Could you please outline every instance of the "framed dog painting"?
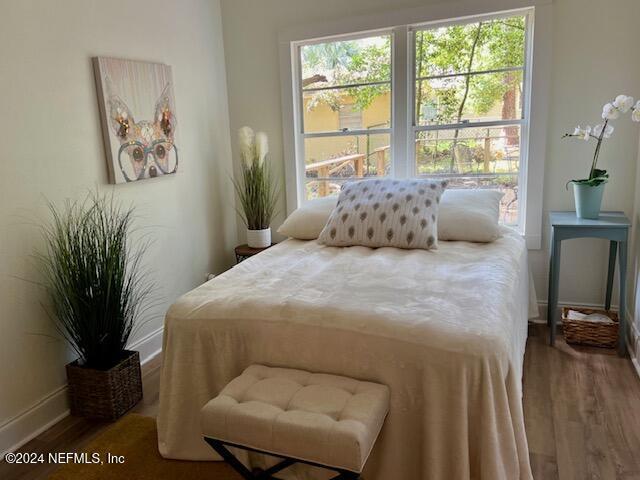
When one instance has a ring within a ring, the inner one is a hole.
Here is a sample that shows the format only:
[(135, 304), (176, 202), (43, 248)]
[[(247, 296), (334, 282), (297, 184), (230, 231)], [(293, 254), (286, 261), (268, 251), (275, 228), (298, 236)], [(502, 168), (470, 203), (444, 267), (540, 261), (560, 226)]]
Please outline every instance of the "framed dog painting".
[(179, 165), (179, 148), (176, 135), (177, 121), (173, 88), (171, 67), (165, 64), (135, 61), (103, 57), (97, 57), (93, 59), (104, 139), (111, 183), (127, 183), (176, 173)]

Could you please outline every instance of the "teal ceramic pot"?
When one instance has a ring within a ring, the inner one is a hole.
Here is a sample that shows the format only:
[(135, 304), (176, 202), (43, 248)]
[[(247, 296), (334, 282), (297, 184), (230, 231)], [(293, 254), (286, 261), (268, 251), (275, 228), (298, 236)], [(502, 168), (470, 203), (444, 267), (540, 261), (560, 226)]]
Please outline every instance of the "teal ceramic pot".
[(587, 219), (598, 219), (600, 212), (605, 183), (595, 186), (586, 185), (574, 183), (573, 185), (576, 211), (577, 217)]

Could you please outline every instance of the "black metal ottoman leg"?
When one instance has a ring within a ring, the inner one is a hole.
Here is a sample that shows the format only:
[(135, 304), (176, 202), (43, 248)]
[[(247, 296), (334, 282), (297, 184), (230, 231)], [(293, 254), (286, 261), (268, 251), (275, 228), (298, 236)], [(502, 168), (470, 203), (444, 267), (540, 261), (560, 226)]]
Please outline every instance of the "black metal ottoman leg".
[(249, 470), (221, 443), (213, 439), (204, 436), (205, 441), (230, 465), (246, 480), (253, 480), (257, 477)]
[(344, 471), (337, 476), (332, 478), (331, 480), (356, 480), (360, 479), (360, 474), (352, 472)]

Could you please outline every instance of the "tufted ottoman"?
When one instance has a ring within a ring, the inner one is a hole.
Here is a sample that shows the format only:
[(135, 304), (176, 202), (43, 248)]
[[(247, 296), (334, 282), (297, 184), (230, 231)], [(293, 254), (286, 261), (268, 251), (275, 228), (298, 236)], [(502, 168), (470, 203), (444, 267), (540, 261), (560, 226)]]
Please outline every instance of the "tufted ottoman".
[[(228, 384), (219, 395), (208, 402), (201, 411), (202, 432), (207, 442), (246, 479), (257, 478), (269, 479), (275, 473), (297, 462), (323, 467), (338, 472), (336, 479), (357, 479), (372, 449), (389, 409), (389, 390), (387, 386), (334, 375), (307, 372), (300, 370), (253, 365)], [(279, 457), (285, 460), (256, 476), (231, 454), (226, 446), (236, 447)]]

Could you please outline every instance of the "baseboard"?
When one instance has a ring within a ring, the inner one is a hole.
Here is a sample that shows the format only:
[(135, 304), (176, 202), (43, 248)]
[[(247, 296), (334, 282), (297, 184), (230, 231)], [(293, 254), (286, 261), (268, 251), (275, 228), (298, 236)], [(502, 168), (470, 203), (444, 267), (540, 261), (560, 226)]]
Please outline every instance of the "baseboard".
[[(39, 400), (23, 411), (0, 424), (0, 462), (4, 459), (6, 453), (15, 451), (34, 438), (64, 418), (69, 415), (67, 396), (67, 385), (62, 385)], [(132, 344), (128, 348), (140, 352), (141, 363), (143, 366), (161, 353), (162, 345), (163, 327), (161, 327)]]
[(159, 327), (159, 328), (151, 332), (142, 338), (133, 343), (127, 347), (129, 349), (139, 351), (142, 365), (145, 364), (160, 353), (162, 349), (163, 333), (163, 327)]
[(640, 359), (637, 357), (640, 353), (640, 333), (637, 326), (630, 315), (627, 315), (627, 323), (629, 327), (628, 331), (627, 342), (629, 354), (633, 365), (639, 377), (640, 377)]
[(69, 415), (67, 396), (67, 386), (63, 385), (42, 398), (25, 410), (8, 420), (0, 426), (0, 460), (3, 460), (6, 453), (14, 451), (52, 426), (59, 421)]

